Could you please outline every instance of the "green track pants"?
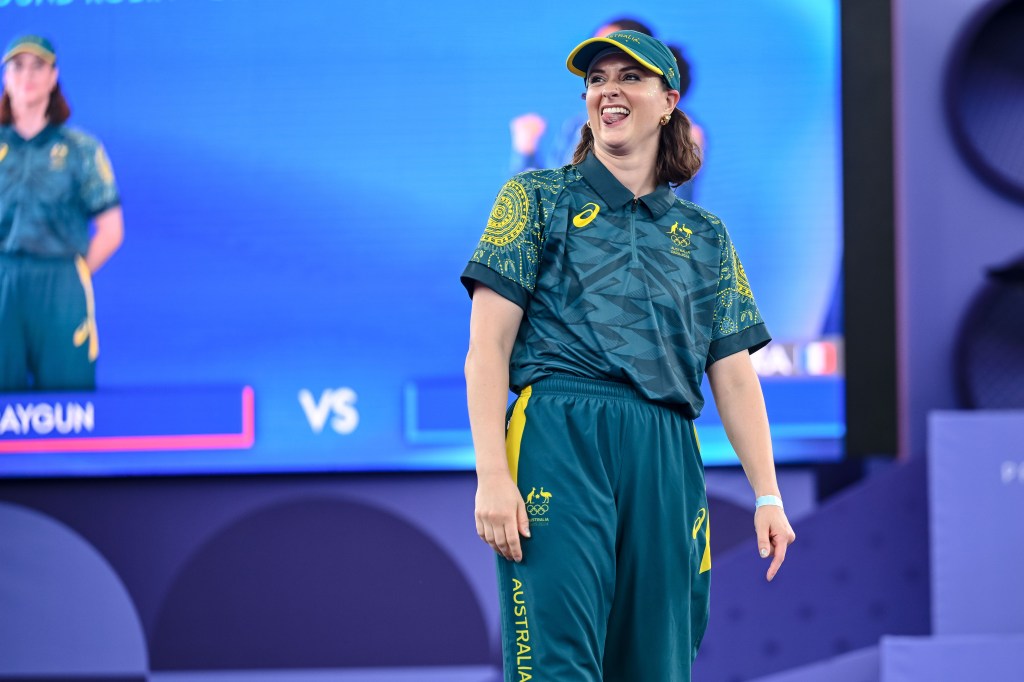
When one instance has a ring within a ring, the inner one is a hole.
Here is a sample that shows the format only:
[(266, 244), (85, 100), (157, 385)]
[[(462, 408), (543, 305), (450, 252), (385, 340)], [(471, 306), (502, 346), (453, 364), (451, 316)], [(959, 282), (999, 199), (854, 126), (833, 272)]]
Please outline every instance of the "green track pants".
[(525, 389), (510, 408), (506, 445), (511, 472), (526, 502), (532, 537), (523, 539), (523, 562), (517, 563), (498, 558), (499, 597), (501, 602), (503, 655), (506, 681), (595, 682), (689, 682), (690, 670), (707, 624), (710, 569), (709, 524), (703, 468), (692, 422), (670, 408), (645, 401), (628, 385), (557, 375)]
[(45, 258), (23, 255), (0, 254), (0, 391), (13, 392), (28, 390), (87, 390), (95, 388), (95, 362), (99, 349), (93, 309), (91, 276), (83, 260)]

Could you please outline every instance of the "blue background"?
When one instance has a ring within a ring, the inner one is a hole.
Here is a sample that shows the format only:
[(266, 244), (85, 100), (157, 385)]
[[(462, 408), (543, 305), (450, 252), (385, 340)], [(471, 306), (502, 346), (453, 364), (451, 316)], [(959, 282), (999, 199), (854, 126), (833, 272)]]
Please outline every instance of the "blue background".
[[(354, 5), (323, 0), (190, 0), (32, 3), (0, 0), (0, 21), (5, 37), (29, 31), (50, 36), (58, 51), (62, 85), (74, 111), (71, 123), (102, 138), (111, 156), (124, 202), (127, 242), (96, 278), (101, 346), (98, 381), (101, 387), (252, 384), (257, 396), (257, 446), (247, 452), (88, 455), (76, 473), (131, 473), (472, 467), (463, 403), (449, 390), (447, 436), (417, 439), (409, 411), (419, 387), (460, 377), (468, 334), (469, 299), (457, 281), (508, 171), (510, 118), (531, 110), (548, 118), (551, 128), (580, 111), (582, 82), (563, 67), (568, 50), (609, 19), (624, 13), (622, 3), (507, 5), (383, 2)], [(633, 3), (628, 14), (644, 19), (664, 40), (681, 43), (693, 65), (695, 85), (683, 105), (705, 129), (709, 143), (695, 199), (728, 223), (768, 326), (779, 342), (818, 339), (838, 275), (841, 235), (837, 2), (782, 0), (770, 3)], [(804, 409), (792, 448), (779, 447), (780, 459), (835, 458), (843, 429), (841, 380), (817, 379), (805, 394), (798, 381), (765, 380), (770, 414)], [(343, 387), (356, 391), (359, 422), (353, 433), (312, 432), (297, 396)], [(706, 463), (736, 463), (709, 410), (703, 420)], [(61, 473), (58, 461), (34, 454), (30, 460), (0, 462), (0, 472)]]

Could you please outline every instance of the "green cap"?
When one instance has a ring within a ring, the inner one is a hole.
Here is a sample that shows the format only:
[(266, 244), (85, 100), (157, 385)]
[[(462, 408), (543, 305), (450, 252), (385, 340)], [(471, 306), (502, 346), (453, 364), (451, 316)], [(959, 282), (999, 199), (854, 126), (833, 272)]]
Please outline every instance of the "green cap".
[(680, 80), (676, 59), (670, 50), (662, 43), (651, 36), (635, 31), (624, 30), (614, 32), (603, 37), (591, 38), (580, 43), (570, 54), (566, 62), (569, 71), (585, 79), (591, 63), (597, 55), (611, 48), (616, 48), (624, 52), (647, 69), (663, 77), (669, 88), (673, 90), (679, 90)]
[(35, 55), (52, 66), (56, 63), (56, 55), (52, 44), (46, 39), (39, 36), (31, 35), (24, 35), (16, 38), (9, 43), (3, 57), (3, 63), (6, 63), (19, 54), (27, 53)]

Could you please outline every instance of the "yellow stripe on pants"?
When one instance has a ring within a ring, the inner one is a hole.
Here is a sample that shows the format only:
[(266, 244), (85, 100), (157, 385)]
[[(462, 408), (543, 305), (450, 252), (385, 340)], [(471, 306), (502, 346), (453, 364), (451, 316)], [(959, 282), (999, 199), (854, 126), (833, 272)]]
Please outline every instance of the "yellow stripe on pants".
[(525, 410), (532, 392), (532, 386), (527, 386), (521, 393), (516, 401), (509, 424), (506, 437), (506, 452), (509, 469), (514, 482), (518, 485), (518, 467), (522, 438), (526, 422)]
[[(710, 570), (711, 566), (710, 531), (710, 521), (706, 511), (702, 509), (706, 515), (699, 520), (704, 522), (705, 536), (705, 546), (699, 570), (699, 574)], [(700, 453), (700, 443), (695, 424), (691, 423), (698, 454)], [(694, 528), (694, 539), (696, 539), (698, 527)]]
[(708, 518), (705, 524), (705, 547), (700, 566), (699, 573), (703, 573), (710, 570), (711, 566), (710, 528), (710, 518)]
[(80, 256), (76, 256), (75, 265), (85, 294), (87, 313), (86, 318), (73, 333), (73, 340), (75, 347), (80, 347), (89, 340), (88, 355), (90, 361), (94, 361), (98, 358), (99, 350), (98, 332), (95, 320), (95, 313), (94, 294), (91, 279), (91, 273), (84, 259)]

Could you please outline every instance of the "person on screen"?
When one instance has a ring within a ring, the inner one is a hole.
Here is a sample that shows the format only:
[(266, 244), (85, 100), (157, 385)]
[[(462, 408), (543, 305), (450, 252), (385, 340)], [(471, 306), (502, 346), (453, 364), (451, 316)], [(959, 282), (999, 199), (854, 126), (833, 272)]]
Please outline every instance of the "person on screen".
[[(461, 277), (473, 300), (465, 374), (478, 480), (475, 504), (476, 533), (497, 553), (506, 679), (690, 681), (691, 666), (706, 627), (711, 561), (708, 508), (699, 442), (693, 423), (705, 403), (699, 386), (706, 371), (726, 431), (753, 487), (756, 539), (761, 558), (773, 557), (765, 577), (774, 579), (795, 536), (782, 507), (762, 391), (749, 355), (770, 340), (730, 235), (718, 217), (672, 194), (671, 187), (689, 180), (701, 164), (686, 115), (677, 108), (680, 83), (674, 57), (662, 42), (632, 30), (583, 41), (569, 54), (569, 71), (584, 78), (587, 122), (570, 166), (515, 174), (500, 190), (482, 237)], [(519, 395), (505, 412), (509, 389)]]
[[(551, 166), (560, 166), (571, 162), (573, 151), (579, 139), (580, 131), (586, 120), (582, 115), (569, 118), (562, 125), (557, 135), (543, 136), (547, 129), (547, 121), (537, 113), (530, 112), (516, 117), (510, 123), (512, 138), (512, 172), (518, 172)], [(594, 37), (602, 37), (619, 30), (631, 30), (654, 36), (652, 29), (641, 21), (630, 17), (619, 17), (603, 25), (594, 33)], [(684, 99), (691, 86), (691, 65), (684, 55), (681, 48), (672, 44), (666, 44), (676, 59), (680, 78), (680, 101)], [(675, 195), (694, 202), (696, 177), (674, 188)], [(691, 119), (691, 135), (702, 155), (706, 149), (704, 129)]]
[[(3, 53), (3, 94), (0, 103), (0, 391), (94, 389), (95, 363), (99, 352), (91, 277), (120, 246), (123, 236), (123, 219), (111, 164), (102, 145), (93, 137), (64, 125), (71, 113), (59, 86), (56, 52), (49, 39), (28, 35), (15, 38)], [(90, 222), (96, 227), (90, 238)]]

